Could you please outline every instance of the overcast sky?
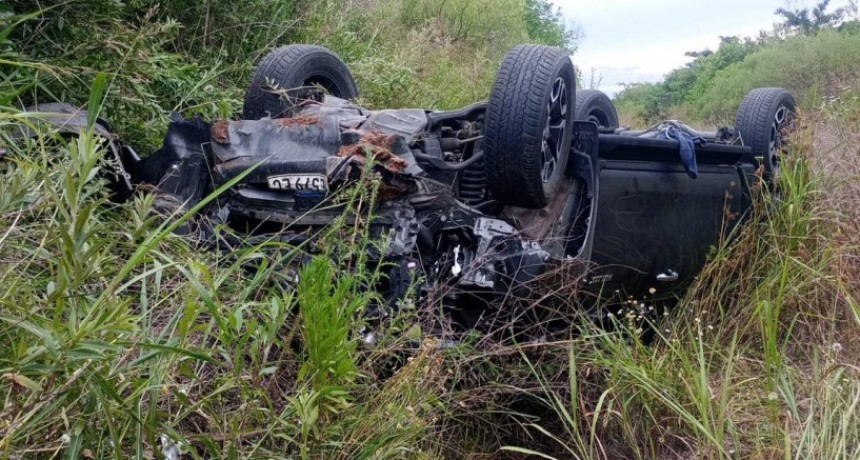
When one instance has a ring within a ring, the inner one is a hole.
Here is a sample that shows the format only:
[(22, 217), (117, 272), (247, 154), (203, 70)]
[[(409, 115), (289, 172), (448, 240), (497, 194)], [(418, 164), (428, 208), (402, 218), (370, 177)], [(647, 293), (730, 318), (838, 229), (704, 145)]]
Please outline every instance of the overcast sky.
[[(691, 60), (683, 55), (690, 50), (715, 49), (719, 43), (719, 36), (757, 36), (760, 30), (770, 30), (778, 19), (774, 12), (777, 8), (786, 4), (786, 0), (552, 0), (561, 10), (566, 19), (574, 22), (585, 35), (574, 58), (584, 77), (583, 84), (589, 85), (592, 67), (602, 78), (599, 88), (611, 94), (621, 89), (618, 84), (645, 81), (657, 81), (672, 69), (682, 66)], [(812, 5), (814, 0), (794, 0), (793, 5)], [(844, 5), (846, 1), (834, 0), (832, 6)]]

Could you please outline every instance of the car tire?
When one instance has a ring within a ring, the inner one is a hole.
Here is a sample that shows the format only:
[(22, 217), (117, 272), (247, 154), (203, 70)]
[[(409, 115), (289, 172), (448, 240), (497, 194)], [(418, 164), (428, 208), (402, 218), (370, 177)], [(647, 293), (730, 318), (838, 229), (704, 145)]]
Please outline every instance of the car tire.
[(484, 161), (489, 190), (501, 204), (527, 208), (542, 208), (548, 203), (563, 177), (571, 142), (573, 127), (573, 107), (575, 99), (575, 77), (573, 65), (568, 55), (558, 48), (534, 45), (519, 45), (509, 52), (503, 61), (492, 88), (484, 119)]
[(610, 98), (603, 92), (596, 90), (582, 90), (577, 92), (576, 101), (574, 112), (574, 119), (578, 121), (590, 121), (596, 123), (600, 129), (611, 130), (617, 129), (620, 125), (616, 108)]
[(281, 89), (290, 89), (311, 86), (321, 86), (330, 94), (342, 99), (356, 99), (359, 94), (355, 81), (348, 67), (336, 54), (324, 47), (312, 45), (288, 45), (273, 50), (263, 57), (257, 66), (245, 95), (243, 115), (245, 119), (258, 119), (268, 116), (275, 118), (282, 116), (292, 106), (278, 94), (272, 91), (272, 84)]
[(772, 182), (778, 178), (780, 165), (786, 134), (793, 128), (796, 117), (796, 103), (794, 98), (787, 90), (780, 88), (759, 88), (748, 93), (741, 102), (736, 118), (735, 126), (743, 144), (750, 147), (754, 156), (761, 159), (761, 163), (764, 167), (764, 177), (766, 181)]

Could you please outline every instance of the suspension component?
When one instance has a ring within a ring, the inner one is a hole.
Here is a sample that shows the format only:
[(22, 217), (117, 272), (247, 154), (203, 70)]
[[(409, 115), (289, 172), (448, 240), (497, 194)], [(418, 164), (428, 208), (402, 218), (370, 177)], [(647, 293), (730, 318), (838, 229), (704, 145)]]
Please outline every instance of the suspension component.
[(486, 197), (486, 176), (484, 170), (483, 158), (472, 164), (461, 172), (459, 177), (457, 195), (459, 199), (465, 203), (472, 205), (482, 202)]

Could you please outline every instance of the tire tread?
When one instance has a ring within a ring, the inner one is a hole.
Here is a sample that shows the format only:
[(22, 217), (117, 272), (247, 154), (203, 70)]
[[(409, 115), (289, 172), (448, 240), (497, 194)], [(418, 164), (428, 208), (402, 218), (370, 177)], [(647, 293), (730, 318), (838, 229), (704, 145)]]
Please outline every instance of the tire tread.
[(599, 109), (603, 111), (607, 117), (610, 126), (604, 128), (618, 128), (620, 125), (617, 110), (609, 97), (601, 91), (588, 89), (590, 90), (582, 90), (577, 92), (576, 102), (576, 106), (574, 111), (576, 120), (586, 120), (590, 112), (595, 109)]
[[(488, 104), (485, 126), (485, 167), (491, 192), (502, 203), (517, 206), (536, 208), (544, 206), (548, 200), (540, 176), (541, 169), (540, 152), (542, 137), (544, 107), (547, 88), (553, 85), (559, 60), (569, 58), (561, 50), (551, 47), (532, 45), (521, 45), (516, 47), (506, 56), (496, 77)], [(569, 97), (572, 101), (576, 88), (568, 82)], [(556, 168), (564, 169), (564, 162), (560, 161)], [(568, 111), (574, 109), (571, 102)]]
[(773, 118), (780, 106), (786, 105), (793, 111), (797, 105), (791, 93), (782, 88), (770, 87), (753, 89), (743, 99), (736, 115), (735, 126), (742, 140), (743, 144), (750, 147), (754, 157), (765, 156), (769, 153), (771, 126)]
[(333, 69), (339, 69), (343, 73), (341, 82), (343, 94), (337, 96), (347, 99), (353, 99), (358, 97), (358, 91), (355, 82), (346, 65), (335, 53), (322, 46), (303, 44), (293, 44), (276, 48), (264, 56), (257, 65), (251, 81), (245, 94), (244, 101), (243, 118), (248, 119), (258, 119), (284, 109), (279, 96), (269, 91), (267, 80), (269, 78), (276, 80), (283, 86), (299, 86), (305, 80), (300, 76), (312, 74), (315, 66), (322, 62)]

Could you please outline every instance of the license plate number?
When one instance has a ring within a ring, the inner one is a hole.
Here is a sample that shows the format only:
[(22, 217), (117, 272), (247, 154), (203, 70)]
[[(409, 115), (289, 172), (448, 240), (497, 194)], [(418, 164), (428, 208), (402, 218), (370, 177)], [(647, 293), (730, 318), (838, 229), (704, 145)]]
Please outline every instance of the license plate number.
[(328, 192), (327, 178), (323, 175), (314, 175), (288, 174), (268, 177), (268, 184), (270, 189), (290, 191), (305, 191)]

